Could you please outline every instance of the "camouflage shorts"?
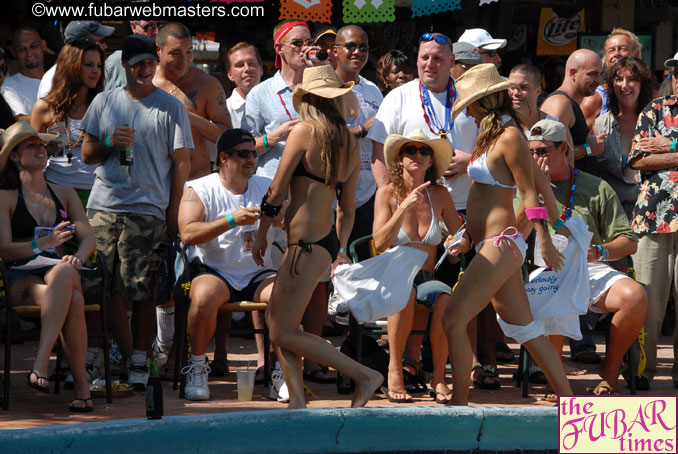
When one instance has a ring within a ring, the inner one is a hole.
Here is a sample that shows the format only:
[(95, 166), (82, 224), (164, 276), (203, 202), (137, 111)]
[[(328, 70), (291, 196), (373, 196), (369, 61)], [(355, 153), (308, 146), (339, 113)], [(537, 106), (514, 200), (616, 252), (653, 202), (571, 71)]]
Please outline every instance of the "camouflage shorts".
[(87, 214), (97, 242), (97, 249), (103, 256), (111, 276), (114, 276), (114, 271), (119, 263), (120, 276), (124, 293), (127, 298), (135, 302), (140, 302), (148, 300), (155, 300), (157, 291), (159, 271), (163, 259), (161, 252), (162, 245), (166, 238), (166, 222), (152, 216), (129, 213), (117, 213), (88, 209)]

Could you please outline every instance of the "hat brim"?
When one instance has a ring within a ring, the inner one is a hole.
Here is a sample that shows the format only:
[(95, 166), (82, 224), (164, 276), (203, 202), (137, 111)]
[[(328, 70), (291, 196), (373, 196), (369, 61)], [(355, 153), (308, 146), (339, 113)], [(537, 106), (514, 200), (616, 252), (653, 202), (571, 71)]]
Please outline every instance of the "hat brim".
[(152, 60), (158, 62), (159, 62), (159, 59), (157, 55), (149, 53), (144, 53), (136, 55), (135, 55), (127, 60), (127, 63), (131, 66), (132, 66), (142, 61), (147, 60)]
[(665, 67), (670, 69), (677, 65), (675, 64), (678, 63), (678, 59), (676, 59), (672, 58), (665, 61), (664, 65)]
[(334, 30), (328, 29), (321, 33), (314, 39), (314, 43), (317, 44), (320, 39), (324, 36), (328, 35), (332, 35), (336, 37), (336, 33)]
[(481, 64), (483, 63), (481, 59), (468, 59), (461, 57), (463, 58), (455, 58), (455, 63), (460, 63), (470, 65), (476, 65)]
[(48, 143), (58, 138), (58, 134), (50, 133), (34, 133), (26, 132), (26, 133), (15, 136), (0, 149), (0, 172), (4, 171), (11, 151), (22, 142), (31, 137), (38, 137), (43, 143)]
[(455, 118), (465, 109), (471, 104), (479, 99), (494, 93), (512, 88), (517, 88), (516, 84), (508, 80), (506, 80), (481, 90), (475, 92), (469, 97), (457, 99), (453, 107), (453, 118)]
[(489, 50), (494, 50), (502, 48), (506, 46), (507, 44), (507, 40), (505, 39), (493, 39), (491, 40), (486, 42), (481, 45), (477, 46), (479, 48)]
[(435, 176), (436, 180), (440, 178), (447, 169), (452, 159), (452, 144), (446, 139), (433, 139), (413, 138), (404, 136), (397, 134), (391, 134), (386, 139), (384, 143), (384, 157), (387, 169), (391, 169), (400, 152), (401, 147), (406, 143), (423, 143), (432, 148), (434, 152)]
[(99, 27), (93, 32), (93, 34), (104, 37), (110, 37), (115, 31), (115, 27), (107, 26), (99, 23)]
[(314, 88), (310, 90), (305, 90), (299, 85), (294, 89), (293, 96), (293, 102), (294, 108), (298, 111), (301, 100), (304, 95), (308, 93), (325, 98), (331, 99), (342, 96), (351, 91), (354, 85), (354, 81), (350, 81), (339, 87), (324, 87)]

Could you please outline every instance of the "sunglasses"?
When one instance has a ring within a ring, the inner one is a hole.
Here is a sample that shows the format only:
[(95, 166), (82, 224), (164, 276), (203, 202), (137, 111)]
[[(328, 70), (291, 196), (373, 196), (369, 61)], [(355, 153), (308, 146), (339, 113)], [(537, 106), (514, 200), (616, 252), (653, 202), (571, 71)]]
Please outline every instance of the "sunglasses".
[[(144, 31), (144, 32), (148, 33), (152, 30), (154, 29), (158, 29), (162, 26), (157, 22), (151, 22), (141, 26)], [(138, 22), (136, 23), (139, 25), (140, 25)]]
[(530, 151), (532, 155), (536, 155), (535, 154), (539, 157), (543, 157), (547, 155), (548, 154), (550, 150), (547, 148), (540, 148), (536, 149), (531, 149)]
[(433, 40), (437, 43), (442, 45), (447, 44), (449, 45), (449, 40), (444, 36), (439, 34), (431, 33), (425, 33), (421, 35), (420, 39), (420, 43), (424, 41), (431, 41)]
[(300, 40), (294, 40), (284, 44), (290, 45), (294, 47), (300, 48), (304, 46), (312, 46), (314, 45), (314, 41), (310, 39), (308, 40), (304, 40), (298, 39)]
[(418, 152), (423, 156), (433, 156), (433, 151), (430, 147), (426, 146), (418, 147), (414, 145), (409, 145), (402, 148), (401, 154), (405, 154), (409, 156), (414, 156)]
[(485, 51), (481, 51), (478, 53), (482, 54), (487, 55), (490, 57), (494, 57), (499, 53), (495, 50), (487, 50)]
[(339, 46), (343, 47), (349, 51), (350, 52), (355, 52), (357, 48), (360, 52), (368, 52), (369, 48), (368, 44), (364, 43), (363, 43), (359, 45), (355, 43), (351, 42), (350, 42), (346, 44), (336, 44), (335, 47)]

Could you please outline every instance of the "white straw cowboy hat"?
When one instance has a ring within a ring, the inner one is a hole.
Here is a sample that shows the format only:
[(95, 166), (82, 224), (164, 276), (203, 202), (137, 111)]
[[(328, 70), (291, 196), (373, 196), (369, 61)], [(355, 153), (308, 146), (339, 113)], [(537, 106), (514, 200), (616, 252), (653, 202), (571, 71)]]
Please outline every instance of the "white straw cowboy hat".
[(488, 95), (510, 88), (517, 88), (516, 84), (500, 76), (494, 64), (487, 63), (474, 66), (467, 71), (455, 81), (455, 87), (458, 94), (458, 98), (453, 107), (453, 119), (467, 107), (474, 102)]
[(58, 134), (43, 133), (39, 133), (34, 129), (25, 121), (21, 120), (8, 127), (0, 136), (0, 172), (4, 171), (5, 169), (10, 152), (18, 145), (25, 140), (32, 137), (36, 137), (46, 143), (58, 138)]
[(451, 143), (446, 139), (439, 138), (431, 139), (420, 129), (416, 129), (407, 136), (403, 136), (398, 134), (392, 134), (387, 137), (384, 144), (384, 155), (387, 168), (391, 169), (400, 152), (401, 147), (405, 144), (412, 142), (425, 144), (433, 149), (433, 153), (436, 181), (446, 171), (451, 161), (453, 151)]
[(354, 82), (352, 81), (345, 83), (337, 76), (333, 68), (329, 65), (320, 65), (322, 66), (309, 67), (304, 70), (302, 82), (294, 89), (293, 96), (293, 104), (295, 109), (299, 111), (299, 106), (302, 98), (305, 94), (310, 93), (325, 98), (333, 98), (341, 96), (347, 93), (353, 88)]

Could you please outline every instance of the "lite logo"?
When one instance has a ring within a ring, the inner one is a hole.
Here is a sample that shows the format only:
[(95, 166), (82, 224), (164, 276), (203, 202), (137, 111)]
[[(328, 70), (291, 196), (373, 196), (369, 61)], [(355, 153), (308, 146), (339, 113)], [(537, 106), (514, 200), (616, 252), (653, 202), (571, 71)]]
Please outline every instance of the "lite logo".
[(559, 453), (570, 453), (605, 454), (612, 453), (676, 453), (676, 418), (678, 397), (674, 396), (569, 396), (559, 399)]

